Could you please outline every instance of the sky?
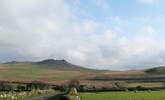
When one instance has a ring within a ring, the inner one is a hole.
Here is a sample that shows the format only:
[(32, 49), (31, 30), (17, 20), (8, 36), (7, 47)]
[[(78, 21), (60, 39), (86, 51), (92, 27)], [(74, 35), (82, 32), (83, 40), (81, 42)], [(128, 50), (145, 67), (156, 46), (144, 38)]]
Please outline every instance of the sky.
[(165, 65), (165, 45), (164, 47), (165, 39), (164, 29), (165, 23), (165, 0), (0, 0), (0, 62), (13, 61), (35, 61), (52, 58), (55, 59), (64, 59), (71, 63), (91, 68), (115, 70), (122, 70), (143, 69), (157, 66), (161, 66)]

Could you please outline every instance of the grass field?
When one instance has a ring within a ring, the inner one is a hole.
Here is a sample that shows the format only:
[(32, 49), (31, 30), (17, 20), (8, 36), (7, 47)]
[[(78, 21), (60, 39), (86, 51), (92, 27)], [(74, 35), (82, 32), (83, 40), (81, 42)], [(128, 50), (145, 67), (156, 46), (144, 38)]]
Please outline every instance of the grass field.
[[(68, 80), (72, 79), (79, 76), (80, 74), (81, 76), (81, 72), (77, 71), (69, 71), (52, 69), (39, 67), (40, 66), (29, 64), (31, 63), (22, 63), (20, 64), (0, 64), (0, 79), (3, 80), (15, 80), (22, 81), (37, 80), (41, 80), (49, 82), (51, 81)], [(71, 73), (73, 74), (70, 74)]]
[[(67, 62), (66, 64), (65, 62), (63, 66), (60, 67), (64, 69), (58, 69), (56, 64), (52, 63), (54, 64), (51, 66), (47, 65), (38, 65), (31, 62), (24, 62), (20, 63), (16, 63), (0, 64), (0, 80), (5, 81), (3, 80), (10, 81), (17, 81), (22, 82), (37, 81), (35, 80), (53, 83), (58, 84), (67, 84), (65, 83), (69, 80), (75, 79), (79, 80), (81, 85), (85, 85), (89, 87), (96, 87), (100, 89), (104, 87), (104, 88), (107, 87), (109, 88), (116, 87), (116, 85), (114, 85), (114, 82), (108, 81), (104, 81), (88, 80), (88, 79), (97, 77), (106, 78), (121, 77), (125, 77), (132, 76), (130, 77), (139, 76), (145, 76), (145, 75), (144, 71), (106, 71), (90, 70), (79, 68), (79, 70), (73, 70), (72, 66), (70, 67)], [(117, 80), (119, 86), (121, 87), (125, 87), (129, 88), (141, 86), (142, 87), (148, 88), (157, 87), (164, 87), (165, 83), (161, 82), (153, 82), (149, 83), (137, 82), (130, 83), (126, 82), (118, 82)], [(66, 67), (71, 68), (66, 70)]]
[(147, 92), (136, 92), (138, 93), (130, 92), (106, 92), (90, 93), (82, 93), (80, 94), (81, 98), (81, 100), (165, 100), (165, 91), (155, 91), (149, 92), (145, 91)]

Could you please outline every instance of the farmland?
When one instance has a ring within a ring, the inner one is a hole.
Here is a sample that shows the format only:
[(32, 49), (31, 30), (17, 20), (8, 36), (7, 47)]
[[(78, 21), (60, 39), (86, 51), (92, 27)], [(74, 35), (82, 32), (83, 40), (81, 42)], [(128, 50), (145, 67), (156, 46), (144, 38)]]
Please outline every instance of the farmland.
[(145, 92), (135, 92), (137, 93), (133, 92), (104, 92), (88, 93), (82, 93), (80, 94), (81, 100), (164, 100), (165, 98), (165, 91), (155, 91), (149, 92), (151, 91), (147, 91)]
[(80, 81), (80, 85), (82, 85), (91, 90), (94, 87), (99, 90), (105, 88), (109, 90), (109, 89), (128, 88), (135, 88), (139, 86), (143, 87), (144, 88), (164, 88), (165, 84), (164, 83), (164, 75), (151, 75), (142, 70), (132, 71), (104, 71), (91, 69), (87, 69), (76, 65), (74, 65), (64, 60), (58, 60), (48, 59), (43, 61), (35, 62), (9, 62), (4, 64), (0, 64), (0, 81), (26, 82), (24, 83), (26, 83), (34, 81), (40, 81), (57, 85), (68, 84), (65, 82), (75, 79)]
[[(6, 94), (10, 98), (14, 95), (15, 100), (21, 98), (21, 100), (29, 98), (46, 97), (52, 96), (56, 98), (56, 93), (52, 92), (47, 94), (43, 93), (42, 94), (39, 92), (47, 91), (51, 90), (60, 91), (57, 95), (68, 92), (71, 80), (73, 80), (79, 83), (75, 86), (80, 94), (81, 100), (108, 100), (112, 97), (112, 100), (120, 100), (124, 98), (127, 100), (149, 100), (164, 100), (165, 96), (163, 96), (165, 87), (165, 74), (156, 74), (152, 74), (155, 72), (149, 73), (144, 70), (122, 71), (116, 71), (102, 70), (90, 69), (72, 64), (64, 60), (58, 60), (48, 59), (43, 61), (35, 62), (9, 62), (0, 64), (0, 83), (2, 84), (0, 89), (1, 91), (1, 96), (4, 98)], [(22, 99), (22, 92), (25, 95)]]
[[(78, 71), (56, 69), (43, 67), (43, 66), (41, 67), (38, 65), (33, 64), (29, 63), (20, 63), (16, 64), (0, 64), (0, 80), (5, 80), (22, 81), (27, 81), (40, 80), (48, 82), (50, 82), (64, 80), (69, 80), (77, 77), (81, 75), (82, 72)], [(74, 74), (69, 74), (72, 73)]]

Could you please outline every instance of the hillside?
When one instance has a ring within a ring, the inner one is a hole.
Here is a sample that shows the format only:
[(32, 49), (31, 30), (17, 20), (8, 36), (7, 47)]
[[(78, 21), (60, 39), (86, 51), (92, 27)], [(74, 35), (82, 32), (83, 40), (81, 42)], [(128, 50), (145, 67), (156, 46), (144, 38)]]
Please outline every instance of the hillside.
[(93, 70), (91, 69), (90, 69), (76, 65), (70, 63), (65, 60), (57, 60), (51, 59), (47, 59), (42, 61), (36, 62), (31, 63), (34, 65), (40, 66), (38, 67), (49, 68), (61, 70), (71, 70), (71, 71), (75, 70), (79, 71), (88, 70)]
[(91, 69), (76, 65), (70, 63), (65, 60), (59, 60), (49, 59), (45, 59), (45, 60), (33, 62), (20, 62), (14, 61), (8, 62), (1, 64), (0, 65), (7, 66), (5, 65), (10, 66), (18, 66), (23, 65), (28, 67), (32, 67), (32, 66), (34, 67), (43, 68), (57, 70), (65, 70), (70, 71), (68, 70), (74, 71), (72, 70), (81, 71), (88, 71), (86, 70), (91, 71), (93, 70), (94, 72), (94, 69)]
[(33, 62), (22, 62), (14, 61), (1, 64), (0, 65), (0, 80), (9, 80), (24, 81), (28, 81), (39, 80), (49, 82), (58, 82), (66, 80), (77, 79), (83, 80), (97, 78), (104, 78), (102, 79), (109, 78), (113, 78), (136, 77), (140, 77), (147, 76), (153, 74), (153, 75), (156, 74), (156, 75), (165, 74), (165, 67), (159, 67), (150, 69), (143, 71), (142, 70), (136, 71), (110, 71), (90, 69), (76, 65), (72, 64), (65, 60), (57, 60), (51, 59), (47, 59), (45, 60)]
[(46, 60), (34, 62), (22, 62), (14, 61), (8, 62), (1, 64), (0, 65), (0, 80), (12, 80), (25, 81), (40, 80), (50, 82), (62, 80), (68, 80), (83, 77), (87, 77), (91, 76), (91, 74), (97, 75), (99, 73), (95, 73), (96, 71), (98, 72), (100, 71), (96, 70), (90, 69), (76, 65), (70, 63), (65, 60), (58, 60), (50, 59), (46, 59)]
[(146, 70), (145, 72), (149, 74), (165, 74), (165, 66), (160, 66), (162, 67), (157, 67)]

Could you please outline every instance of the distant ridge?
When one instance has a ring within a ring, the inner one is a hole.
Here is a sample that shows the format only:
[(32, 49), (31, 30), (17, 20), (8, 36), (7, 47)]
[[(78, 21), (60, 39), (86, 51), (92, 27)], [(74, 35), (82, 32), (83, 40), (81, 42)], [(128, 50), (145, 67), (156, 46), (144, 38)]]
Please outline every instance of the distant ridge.
[(50, 68), (56, 70), (70, 70), (85, 71), (95, 71), (95, 69), (91, 69), (87, 68), (77, 65), (72, 64), (67, 61), (63, 59), (62, 60), (48, 59), (44, 59), (46, 60), (38, 61), (34, 61), (36, 62), (31, 61), (25, 62), (27, 61), (20, 62), (22, 61), (14, 61), (3, 63), (4, 64), (15, 65), (19, 64), (23, 64), (23, 66), (29, 67), (27, 66), (31, 67), (30, 66), (41, 68), (45, 68), (49, 69)]
[(38, 62), (34, 62), (33, 64), (46, 68), (51, 68), (61, 70), (92, 70), (90, 69), (76, 65), (70, 63), (63, 59), (64, 60), (59, 60), (49, 59), (45, 59), (47, 60), (43, 60)]
[(3, 63), (1, 64), (15, 64), (20, 62), (15, 61), (12, 61)]
[(159, 66), (161, 67), (157, 67), (146, 70), (145, 72), (149, 74), (165, 74), (165, 66)]
[[(107, 72), (105, 71), (110, 71), (110, 70), (102, 70), (92, 69), (77, 65), (75, 65), (63, 59), (62, 60), (48, 59), (43, 59), (45, 60), (37, 61), (11, 61), (3, 63), (0, 64), (0, 65), (5, 64), (6, 64), (10, 66), (15, 65), (13, 66), (17, 66), (19, 63), (19, 66), (33, 67), (44, 68), (48, 69), (49, 68), (56, 70), (67, 70), (71, 71), (69, 70), (73, 71), (71, 70), (84, 71), (102, 71)], [(147, 74), (155, 74), (159, 75), (160, 73), (160, 75), (164, 74), (165, 76), (165, 66), (161, 66), (159, 67), (155, 67), (148, 69), (142, 71), (145, 72)], [(129, 70), (130, 72), (137, 71), (139, 70)], [(111, 72), (112, 71), (114, 70), (111, 70)]]
[(35, 64), (44, 65), (48, 65), (46, 64), (53, 65), (57, 65), (70, 64), (65, 60), (59, 60), (49, 59), (45, 59), (47, 60), (38, 61), (40, 62), (35, 62)]

